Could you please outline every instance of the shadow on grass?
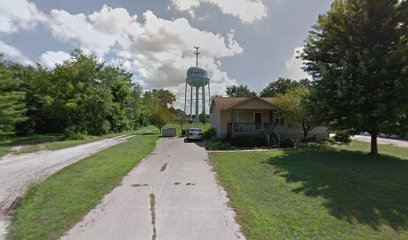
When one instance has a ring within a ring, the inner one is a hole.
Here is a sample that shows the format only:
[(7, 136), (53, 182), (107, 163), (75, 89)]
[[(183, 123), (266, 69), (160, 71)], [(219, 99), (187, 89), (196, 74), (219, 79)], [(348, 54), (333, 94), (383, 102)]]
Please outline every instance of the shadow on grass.
[(292, 189), (293, 192), (311, 197), (321, 197), (326, 200), (325, 205), (331, 215), (354, 224), (365, 224), (377, 229), (382, 225), (387, 225), (397, 230), (408, 230), (408, 161), (389, 156), (380, 156), (374, 157), (360, 152), (340, 151), (328, 151), (285, 151), (281, 156), (270, 158), (266, 163), (272, 165), (277, 169), (276, 174), (286, 178), (287, 183), (300, 183), (301, 187)]

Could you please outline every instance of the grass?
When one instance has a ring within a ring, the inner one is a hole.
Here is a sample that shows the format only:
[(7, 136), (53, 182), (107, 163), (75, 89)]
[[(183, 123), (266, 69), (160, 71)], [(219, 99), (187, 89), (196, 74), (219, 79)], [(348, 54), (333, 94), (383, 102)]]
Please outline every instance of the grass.
[(59, 239), (66, 231), (70, 229), (78, 222), (93, 208), (100, 202), (104, 195), (113, 190), (121, 181), (124, 176), (142, 159), (151, 152), (159, 135), (157, 130), (153, 133), (137, 135), (129, 139), (129, 141), (112, 147), (105, 150), (69, 166), (56, 173), (41, 183), (33, 185), (29, 188), (18, 209), (10, 225), (8, 239)]
[(211, 128), (211, 123), (201, 124), (203, 123), (194, 123), (190, 124), (186, 123), (181, 125), (180, 123), (170, 123), (172, 124), (168, 124), (163, 128), (176, 128), (177, 134), (177, 136), (181, 135), (182, 131), (182, 129), (195, 128), (201, 128), (203, 132)]
[(61, 136), (55, 135), (32, 135), (34, 136), (18, 137), (0, 136), (0, 157), (1, 157), (9, 153), (12, 147), (17, 144), (32, 142), (42, 142), (50, 140), (55, 140), (61, 138)]
[(337, 146), (333, 149), (309, 151), (297, 151), (293, 150), (281, 151), (229, 153), (210, 153), (210, 157), (222, 183), (228, 192), (232, 207), (236, 209), (238, 220), (247, 239), (404, 239), (408, 239), (408, 149), (389, 145), (380, 145), (379, 149), (383, 155), (375, 157), (368, 155), (369, 143), (354, 142), (348, 146)]
[[(17, 154), (22, 154), (36, 152), (42, 150), (56, 150), (88, 143), (105, 139), (111, 138), (122, 135), (131, 135), (137, 131), (129, 131), (125, 132), (108, 134), (100, 136), (85, 136), (84, 139), (76, 140), (64, 140), (62, 135), (38, 135), (26, 137), (14, 137), (5, 139), (2, 141), (0, 141), (0, 157), (1, 157), (11, 152), (12, 147), (18, 144), (22, 144), (22, 147), (16, 151), (12, 151)], [(148, 128), (153, 128), (152, 126)]]

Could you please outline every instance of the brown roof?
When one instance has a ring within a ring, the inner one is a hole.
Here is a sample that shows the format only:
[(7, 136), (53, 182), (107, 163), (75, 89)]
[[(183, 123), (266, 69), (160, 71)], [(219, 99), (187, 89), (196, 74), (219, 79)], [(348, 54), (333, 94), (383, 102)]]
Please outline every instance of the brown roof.
[(214, 97), (213, 100), (213, 106), (215, 106), (220, 110), (225, 110), (230, 109), (234, 107), (249, 101), (257, 99), (258, 100), (263, 101), (272, 105), (273, 103), (273, 98), (252, 97)]

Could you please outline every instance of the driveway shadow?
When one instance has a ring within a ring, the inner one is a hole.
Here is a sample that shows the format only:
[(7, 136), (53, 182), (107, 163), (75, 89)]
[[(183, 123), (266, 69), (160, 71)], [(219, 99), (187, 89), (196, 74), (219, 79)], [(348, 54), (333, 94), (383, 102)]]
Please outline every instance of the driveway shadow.
[(205, 148), (206, 144), (206, 141), (204, 140), (187, 140), (187, 138), (184, 138), (184, 143), (191, 144), (196, 144), (197, 146)]
[(395, 229), (408, 229), (408, 161), (390, 156), (381, 156), (375, 157), (358, 152), (342, 151), (285, 151), (283, 155), (271, 158), (263, 163), (272, 165), (278, 170), (274, 173), (285, 178), (287, 182), (295, 182), (301, 184), (301, 187), (291, 190), (296, 193), (301, 193), (311, 197), (323, 197), (326, 201), (325, 206), (329, 211), (329, 213), (337, 218), (345, 220), (351, 223), (358, 223), (368, 225), (377, 230), (380, 225), (387, 225)]

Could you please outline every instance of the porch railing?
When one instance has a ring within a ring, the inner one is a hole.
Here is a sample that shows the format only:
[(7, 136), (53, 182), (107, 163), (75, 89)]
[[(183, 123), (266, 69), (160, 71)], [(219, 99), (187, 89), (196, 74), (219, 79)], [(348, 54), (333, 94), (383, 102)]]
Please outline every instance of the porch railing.
[(261, 134), (262, 132), (262, 124), (254, 123), (228, 123), (231, 124), (233, 130), (233, 134), (241, 134), (250, 135)]

